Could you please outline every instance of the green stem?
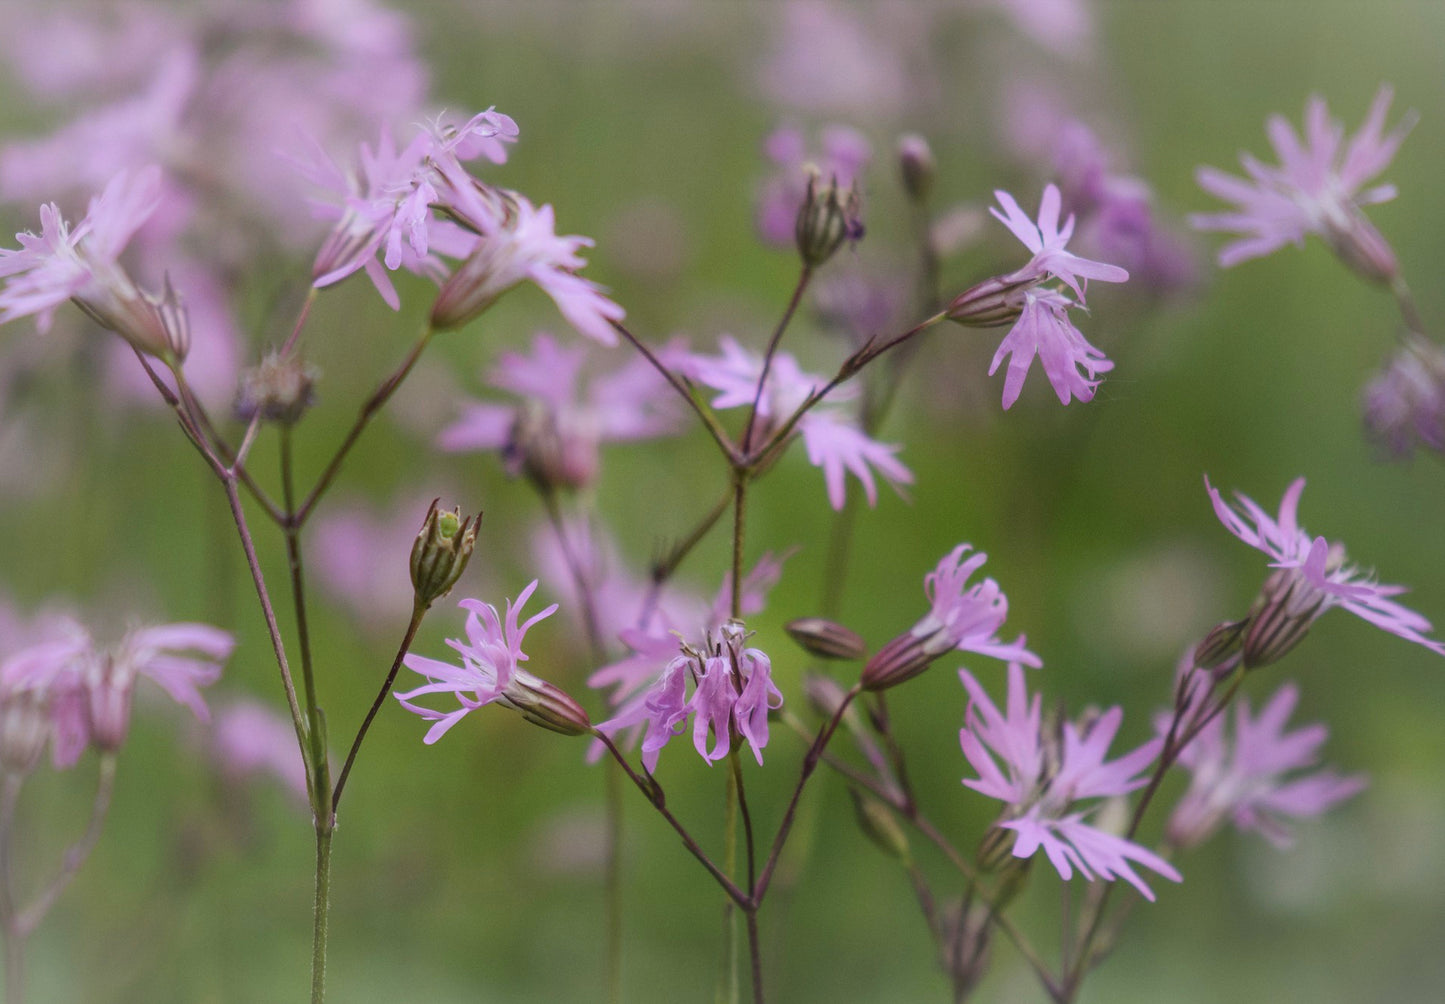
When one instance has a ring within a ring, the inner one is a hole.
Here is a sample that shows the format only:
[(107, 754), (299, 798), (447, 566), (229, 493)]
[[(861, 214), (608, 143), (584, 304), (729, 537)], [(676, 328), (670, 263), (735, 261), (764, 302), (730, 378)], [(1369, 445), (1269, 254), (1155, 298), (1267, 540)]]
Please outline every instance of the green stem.
[(311, 996), (311, 1004), (321, 1004), (324, 999), (330, 887), (330, 861), (332, 830), (318, 825), (316, 832), (316, 859)]
[(0, 933), (4, 939), (5, 975), (5, 1004), (23, 1004), (25, 984), (24, 968), (25, 934), (19, 927), (14, 889), (14, 866), (13, 857), (15, 810), (24, 778), (23, 774), (6, 771), (0, 781), (0, 846)]

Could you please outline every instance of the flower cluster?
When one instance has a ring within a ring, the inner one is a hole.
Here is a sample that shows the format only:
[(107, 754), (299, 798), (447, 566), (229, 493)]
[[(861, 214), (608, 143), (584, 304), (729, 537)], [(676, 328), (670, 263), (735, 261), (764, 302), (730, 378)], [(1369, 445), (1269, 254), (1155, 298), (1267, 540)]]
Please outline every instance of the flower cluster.
[[(1114, 367), (1102, 352), (1089, 343), (1067, 317), (1070, 309), (1084, 306), (1087, 279), (1118, 283), (1128, 279), (1128, 272), (1120, 267), (1080, 257), (1065, 249), (1075, 227), (1073, 214), (1060, 223), (1062, 202), (1058, 187), (1050, 183), (1043, 191), (1037, 222), (1029, 217), (1007, 191), (995, 191), (999, 206), (990, 210), (1033, 254), (1021, 269), (980, 282), (955, 298), (946, 311), (948, 318), (968, 326), (988, 327), (1013, 322), (1013, 327), (1000, 344), (992, 360), (989, 373), (995, 373), (1006, 357), (1009, 361), (1003, 391), (1003, 408), (1008, 409), (1017, 399), (1036, 356), (1062, 404), (1068, 404), (1072, 399), (1091, 400), (1102, 375)], [(1062, 288), (1044, 285), (1052, 280), (1062, 284)]]
[(1064, 722), (1060, 739), (1043, 725), (1040, 694), (1028, 696), (1023, 667), (1015, 662), (1009, 666), (1006, 712), (1001, 712), (975, 678), (964, 669), (959, 672), (970, 699), (960, 737), (963, 752), (979, 777), (962, 781), (969, 788), (1006, 803), (1004, 818), (997, 826), (1014, 832), (1012, 855), (1023, 860), (1042, 850), (1065, 881), (1077, 870), (1088, 880), (1124, 878), (1151, 902), (1156, 897), (1130, 864), (1135, 862), (1175, 882), (1181, 876), (1168, 862), (1138, 844), (1085, 821), (1095, 808), (1081, 807), (1087, 800), (1117, 798), (1146, 784), (1141, 775), (1159, 755), (1163, 740), (1155, 739), (1112, 761), (1104, 759), (1122, 720), (1122, 710), (1115, 706), (1087, 723)]

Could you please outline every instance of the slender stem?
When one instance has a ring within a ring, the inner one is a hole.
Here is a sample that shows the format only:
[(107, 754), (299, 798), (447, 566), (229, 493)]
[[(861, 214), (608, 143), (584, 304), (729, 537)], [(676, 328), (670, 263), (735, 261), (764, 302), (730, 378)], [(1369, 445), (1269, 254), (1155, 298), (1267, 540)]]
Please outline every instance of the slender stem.
[(594, 735), (604, 746), (634, 784), (677, 833), (690, 853), (697, 859), (734, 902), (740, 906), (748, 905), (749, 897), (706, 854), (682, 825), (666, 807), (664, 794), (654, 778), (645, 779), (633, 770), (610, 737), (599, 731), (594, 731)]
[(765, 999), (763, 985), (757, 911), (755, 907), (745, 910), (746, 925), (748, 938), (753, 997), (754, 1004), (764, 1004)]
[(565, 523), (559, 507), (556, 492), (550, 489), (541, 489), (539, 492), (552, 530), (557, 540), (575, 587), (582, 612), (586, 636), (593, 658), (599, 661), (605, 657), (605, 645), (602, 637), (593, 599), (594, 585), (567, 533)]
[[(279, 444), (280, 469), (285, 513), (284, 533), (296, 625), (306, 709), (309, 718), (314, 718), (318, 705), (313, 668), (304, 585), (304, 565), (299, 536), (299, 526), (296, 515), (290, 426), (283, 426), (280, 431)], [(315, 721), (311, 721), (313, 752), (312, 764), (318, 763), (324, 754), (315, 748), (320, 739)]]
[(330, 860), (332, 833), (330, 828), (318, 826), (316, 832), (316, 856), (311, 995), (311, 1004), (321, 1004), (324, 999), (330, 887)]
[(236, 478), (244, 486), (273, 522), (280, 524), (283, 518), (280, 508), (254, 480), (245, 466), (244, 461), (259, 427), (259, 418), (253, 418), (246, 431), (241, 449), (233, 451), (216, 428), (204, 407), (186, 383), (183, 371), (177, 367), (172, 373), (177, 383), (179, 397), (168, 389), (143, 357), (138, 354), (153, 382), (171, 406), (188, 417), (188, 433), (195, 442), (208, 444), (201, 450), (218, 474)]
[(747, 886), (750, 890), (754, 888), (756, 881), (756, 868), (754, 832), (745, 790), (738, 748), (734, 746), (730, 751), (729, 758), (736, 794), (736, 799), (743, 825), (747, 866)]
[(5, 1004), (23, 1004), (25, 985), (24, 965), (25, 957), (25, 934), (18, 924), (14, 884), (14, 836), (15, 810), (25, 776), (18, 772), (5, 771), (0, 779), (0, 933), (4, 939), (5, 977)]
[(679, 376), (668, 367), (626, 327), (617, 321), (611, 321), (612, 327), (646, 358), (687, 403), (697, 415), (729, 462), (736, 463), (740, 455), (713, 413), (695, 398), (692, 392)]
[[(737, 933), (734, 906), (730, 900), (725, 900), (722, 913), (722, 954), (715, 999), (728, 1004), (738, 1004), (739, 998)], [(737, 778), (730, 771), (726, 776), (724, 803), (723, 835), (724, 841), (724, 858), (723, 867), (729, 876), (737, 875), (737, 825), (738, 803), (736, 795)]]
[(434, 330), (427, 325), (398, 368), (378, 386), (363, 404), (351, 428), (299, 508), (293, 513), (292, 522), (298, 528), (305, 523), (321, 497), (330, 486), (347, 456), (372, 418), (383, 408), (413, 368), (429, 342)]
[(788, 419), (775, 429), (762, 445), (751, 451), (742, 459), (748, 467), (766, 463), (770, 455), (786, 441), (801, 418), (840, 385), (853, 377), (875, 359), (917, 334), (942, 321), (946, 315), (939, 313), (929, 317), (910, 328), (885, 340), (871, 339), (844, 362), (834, 377), (821, 387), (812, 391)]
[(309, 318), (309, 314), (318, 297), (319, 290), (313, 285), (309, 290), (303, 302), (290, 334), (280, 350), (280, 354), (284, 356), (289, 354), (297, 345), (302, 331)]
[(99, 841), (113, 796), (117, 758), (115, 752), (105, 752), (99, 758), (97, 785), (89, 820), (82, 836), (65, 852), (60, 871), (14, 919), (15, 927), (26, 937), (37, 928), (59, 897), (73, 880)]
[(771, 336), (766, 349), (752, 405), (740, 443), (742, 451), (746, 453), (750, 448), (767, 380), (775, 354), (781, 339), (800, 303), (803, 294), (812, 276), (812, 268), (805, 263), (801, 268), (798, 278), (786, 308)]
[(411, 645), (428, 608), (419, 603), (414, 603), (411, 619), (387, 675), (357, 733), (342, 767), (331, 798), (331, 811), (334, 818), (338, 809), (342, 792), (363, 741), (373, 721), (390, 693), (401, 664)]
[(1412, 293), (1402, 275), (1397, 275), (1391, 283), (1390, 288), (1395, 299), (1403, 320), (1408, 330), (1422, 337), (1428, 337), (1423, 319)]
[(621, 770), (614, 764), (608, 764), (605, 773), (606, 806), (605, 891), (607, 921), (606, 940), (606, 980), (609, 1004), (621, 1004), (623, 997), (621, 960), (623, 952), (622, 925), (622, 874), (621, 863), (624, 803)]
[(742, 575), (744, 547), (746, 504), (747, 474), (743, 471), (736, 471), (735, 475), (734, 494), (734, 521), (732, 548), (730, 614), (735, 619), (740, 619), (742, 615)]
[[(262, 610), (276, 661), (279, 668), (287, 701), (303, 756), (309, 755), (308, 732), (310, 728), (300, 708), (284, 645), (238, 492), (233, 479), (223, 477), (222, 482)], [(308, 789), (311, 785), (311, 773), (308, 769)]]

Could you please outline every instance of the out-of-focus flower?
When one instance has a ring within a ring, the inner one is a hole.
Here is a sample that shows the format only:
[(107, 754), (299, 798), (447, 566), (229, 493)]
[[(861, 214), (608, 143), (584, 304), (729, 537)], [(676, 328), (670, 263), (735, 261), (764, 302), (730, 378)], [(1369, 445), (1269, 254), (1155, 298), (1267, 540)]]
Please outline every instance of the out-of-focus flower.
[[(988, 327), (1013, 322), (1013, 327), (995, 352), (989, 372), (992, 376), (1006, 357), (1010, 359), (1003, 392), (1003, 408), (1008, 409), (1017, 399), (1034, 358), (1038, 356), (1061, 404), (1076, 398), (1091, 401), (1101, 375), (1114, 367), (1101, 351), (1090, 344), (1068, 319), (1068, 309), (1083, 305), (1088, 278), (1108, 282), (1124, 282), (1129, 274), (1122, 268), (1078, 256), (1065, 249), (1075, 227), (1072, 214), (1060, 225), (1061, 197), (1057, 186), (1050, 184), (1044, 189), (1037, 222), (1028, 217), (1008, 193), (997, 190), (995, 194), (1002, 209), (989, 210), (1033, 253), (1031, 259), (1019, 270), (983, 281), (956, 297), (946, 312), (949, 318), (967, 326)], [(1072, 296), (1044, 283), (1056, 280), (1067, 286)]]
[(649, 773), (654, 773), (661, 749), (693, 719), (693, 743), (699, 755), (709, 764), (727, 755), (735, 732), (749, 744), (759, 764), (769, 737), (767, 712), (782, 705), (782, 694), (771, 681), (771, 661), (761, 650), (745, 646), (746, 633), (741, 621), (729, 621), (709, 632), (701, 648), (674, 642), (673, 655), (656, 681), (638, 700), (629, 701), (614, 717), (597, 728), (608, 735), (644, 724), (646, 729), (641, 748), (643, 764)]
[(1230, 506), (1205, 478), (1205, 483), (1217, 517), (1236, 537), (1272, 557), (1271, 567), (1277, 569), (1266, 581), (1242, 640), (1246, 666), (1262, 666), (1277, 659), (1301, 639), (1311, 623), (1331, 607), (1339, 606), (1390, 633), (1444, 655), (1445, 644), (1425, 636), (1432, 628), (1428, 619), (1389, 599), (1406, 591), (1404, 586), (1379, 584), (1371, 573), (1347, 562), (1343, 545), (1309, 535), (1297, 522), (1298, 502), (1306, 481), (1301, 477), (1290, 484), (1282, 498), (1278, 518), (1269, 515), (1249, 497), (1236, 493), (1237, 507)]
[(1064, 880), (1070, 879), (1075, 868), (1088, 880), (1124, 878), (1151, 902), (1156, 897), (1130, 864), (1142, 865), (1173, 881), (1180, 881), (1180, 874), (1165, 860), (1139, 845), (1084, 821), (1095, 808), (1079, 808), (1085, 800), (1118, 798), (1144, 785), (1148, 778), (1140, 776), (1158, 756), (1163, 740), (1155, 739), (1110, 762), (1105, 759), (1123, 717), (1119, 707), (1111, 708), (1087, 724), (1063, 723), (1060, 742), (1043, 728), (1040, 695), (1028, 696), (1023, 667), (1014, 662), (1009, 668), (1007, 711), (1001, 713), (975, 678), (964, 669), (959, 674), (970, 698), (960, 739), (964, 754), (979, 777), (962, 781), (967, 787), (1006, 803), (1005, 820), (995, 825), (1014, 832), (1013, 857), (1029, 858), (1041, 848)]
[(1010, 644), (998, 639), (997, 634), (1007, 617), (1008, 603), (996, 581), (989, 577), (970, 586), (967, 582), (986, 561), (987, 555), (981, 552), (970, 555), (971, 545), (961, 543), (941, 559), (936, 568), (924, 576), (925, 592), (932, 610), (908, 631), (891, 640), (870, 659), (863, 672), (862, 682), (866, 689), (881, 690), (903, 682), (923, 672), (935, 659), (952, 650), (973, 652), (1035, 668), (1042, 665), (1040, 658), (1026, 648), (1023, 634)]
[[(1365, 788), (1367, 781), (1362, 775), (1340, 776), (1330, 769), (1308, 770), (1317, 764), (1317, 752), (1329, 733), (1322, 723), (1288, 731), (1284, 728), (1297, 702), (1299, 689), (1292, 682), (1281, 687), (1254, 718), (1247, 700), (1241, 697), (1236, 707), (1233, 735), (1226, 735), (1225, 715), (1216, 715), (1181, 752), (1178, 760), (1193, 776), (1189, 787), (1169, 818), (1167, 837), (1173, 845), (1186, 849), (1207, 839), (1229, 818), (1240, 830), (1256, 830), (1277, 846), (1287, 847), (1293, 840), (1285, 819), (1317, 816)], [(1168, 716), (1160, 718), (1161, 733), (1168, 730)]]
[[(809, 461), (823, 471), (831, 507), (841, 511), (845, 501), (845, 476), (850, 472), (861, 482), (869, 505), (877, 505), (875, 471), (897, 489), (913, 482), (913, 475), (895, 456), (902, 446), (877, 442), (866, 435), (849, 412), (832, 404), (856, 396), (856, 389), (845, 385), (829, 396), (829, 403), (813, 408), (800, 419), (796, 428), (803, 438)], [(720, 356), (690, 355), (680, 363), (689, 377), (720, 392), (712, 402), (714, 408), (751, 407), (762, 372), (763, 358), (745, 349), (728, 335), (719, 339)], [(814, 390), (828, 382), (824, 378), (804, 372), (790, 353), (775, 352), (763, 394), (758, 404), (754, 443), (762, 442), (777, 423), (785, 422)]]
[(254, 774), (268, 774), (281, 781), (286, 788), (304, 800), (308, 795), (305, 764), (299, 748), (293, 723), (267, 706), (252, 700), (241, 700), (226, 706), (216, 713), (213, 726), (211, 746), (218, 765), (229, 776), (238, 778)]
[(218, 679), (235, 642), (229, 633), (205, 624), (179, 623), (132, 630), (112, 649), (98, 648), (84, 627), (72, 619), (57, 623), (47, 638), (8, 656), (0, 666), (0, 678), (8, 690), (37, 692), (48, 699), (53, 729), (53, 760), (57, 769), (72, 766), (88, 744), (109, 752), (121, 747), (128, 731), (135, 684), (141, 675), (154, 681), (178, 703), (185, 705), (202, 721), (209, 721), (209, 712), (199, 690)]
[(1445, 454), (1445, 353), (1435, 344), (1417, 336), (1410, 336), (1379, 373), (1374, 376), (1364, 390), (1362, 403), (1365, 427), (1371, 438), (1394, 458), (1409, 458), (1416, 446)]
[(134, 233), (155, 210), (159, 196), (159, 171), (153, 167), (133, 175), (122, 173), (111, 180), (100, 195), (91, 200), (85, 218), (72, 229), (53, 202), (41, 207), (42, 233), (17, 233), (20, 249), (0, 249), (0, 275), (7, 279), (0, 297), (0, 324), (33, 314), (42, 333), (49, 329), (56, 307), (70, 299), (101, 325), (115, 331), (141, 351), (179, 364), (189, 347), (189, 328), (184, 308), (168, 283), (163, 296), (154, 296), (138, 289), (118, 260)]
[(1094, 29), (1092, 11), (1086, 0), (974, 0), (997, 8), (1006, 14), (1020, 31), (1045, 48), (1062, 55), (1078, 57), (1087, 53), (1092, 49)]
[(593, 480), (599, 468), (599, 443), (643, 440), (676, 432), (682, 418), (681, 402), (646, 358), (634, 354), (616, 370), (591, 376), (583, 388), (582, 373), (589, 356), (585, 346), (562, 346), (546, 332), (536, 334), (529, 353), (507, 352), (501, 355), (488, 376), (489, 384), (520, 399), (515, 405), (480, 402), (464, 402), (460, 419), (442, 431), (437, 442), (445, 451), (501, 450), (509, 475), (525, 474), (543, 488), (582, 488)]
[[(799, 213), (816, 177), (825, 190), (831, 182), (838, 191), (856, 190), (862, 174), (871, 158), (871, 147), (866, 138), (851, 128), (832, 125), (821, 132), (821, 155), (810, 160), (805, 137), (801, 131), (792, 127), (781, 127), (768, 136), (764, 146), (765, 154), (778, 170), (762, 185), (757, 202), (757, 226), (764, 243), (779, 247), (793, 246), (798, 240)], [(861, 223), (856, 223), (857, 231), (849, 235), (856, 240), (861, 234)]]
[[(563, 691), (518, 666), (528, 658), (521, 647), (528, 629), (557, 610), (556, 603), (518, 624), (521, 609), (538, 586), (535, 579), (519, 595), (515, 603), (508, 601), (504, 621), (493, 606), (474, 599), (463, 599), (458, 605), (467, 610), (466, 638), (447, 641), (463, 658), (460, 666), (413, 654), (406, 655), (404, 665), (431, 681), (422, 686), (393, 695), (408, 710), (434, 723), (423, 740), (430, 746), (470, 712), (494, 702), (519, 712), (527, 721), (564, 734), (582, 734), (591, 728), (586, 712)], [(439, 693), (454, 694), (460, 706), (450, 712), (413, 703), (417, 697)]]
[(1266, 129), (1280, 165), (1264, 165), (1247, 153), (1240, 157), (1247, 180), (1204, 166), (1195, 175), (1201, 187), (1214, 196), (1237, 205), (1235, 211), (1191, 216), (1191, 223), (1200, 229), (1230, 231), (1243, 235), (1219, 251), (1219, 264), (1225, 268), (1272, 252), (1287, 243), (1302, 244), (1306, 233), (1320, 234), (1345, 263), (1370, 279), (1389, 283), (1397, 274), (1398, 264), (1388, 243), (1363, 214), (1360, 207), (1394, 199), (1396, 192), (1394, 185), (1363, 186), (1387, 167), (1417, 117), (1408, 113), (1391, 133), (1383, 133), (1384, 121), (1394, 91), (1382, 84), (1358, 133), (1346, 143), (1343, 124), (1331, 119), (1325, 101), (1316, 95), (1307, 102), (1303, 140), (1282, 116), (1271, 116)]

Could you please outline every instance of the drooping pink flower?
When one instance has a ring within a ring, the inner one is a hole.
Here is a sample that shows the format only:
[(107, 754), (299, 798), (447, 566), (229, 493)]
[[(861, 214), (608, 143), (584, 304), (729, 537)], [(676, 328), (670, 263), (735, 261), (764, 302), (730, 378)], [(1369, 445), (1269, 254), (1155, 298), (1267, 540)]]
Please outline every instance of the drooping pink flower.
[[(803, 438), (809, 461), (823, 471), (831, 507), (840, 511), (845, 503), (845, 477), (850, 471), (861, 483), (870, 506), (877, 502), (876, 471), (897, 490), (913, 482), (912, 472), (895, 458), (902, 446), (881, 443), (868, 437), (849, 413), (833, 404), (856, 396), (856, 388), (845, 385), (837, 389), (826, 403), (809, 410), (795, 428)], [(720, 356), (688, 355), (680, 364), (690, 378), (719, 392), (712, 402), (713, 408), (751, 407), (763, 366), (763, 358), (751, 352), (727, 335), (719, 339)], [(803, 371), (791, 354), (780, 351), (774, 354), (764, 393), (759, 401), (754, 443), (760, 443), (774, 423), (784, 422), (807, 398), (811, 392), (828, 382), (823, 378)]]
[(53, 758), (57, 768), (72, 766), (88, 744), (110, 752), (122, 746), (129, 727), (133, 693), (139, 677), (149, 678), (203, 721), (209, 721), (209, 712), (199, 689), (216, 681), (235, 643), (230, 633), (200, 623), (175, 623), (130, 631), (113, 649), (99, 648), (79, 622), (69, 621), (54, 637), (11, 655), (0, 670), (9, 687), (43, 692), (48, 695), (54, 727)]
[[(1241, 697), (1236, 707), (1232, 735), (1227, 735), (1224, 715), (1215, 716), (1181, 752), (1178, 760), (1192, 775), (1190, 786), (1171, 814), (1166, 831), (1171, 844), (1187, 848), (1208, 839), (1228, 818), (1241, 830), (1256, 830), (1277, 846), (1287, 847), (1293, 840), (1285, 819), (1313, 817), (1361, 791), (1368, 783), (1362, 775), (1342, 776), (1329, 769), (1312, 770), (1318, 762), (1318, 751), (1329, 733), (1322, 723), (1286, 731), (1286, 724), (1299, 698), (1298, 687), (1287, 682), (1269, 700), (1254, 718), (1247, 700)], [(1159, 724), (1167, 731), (1167, 718)]]
[(931, 605), (930, 612), (909, 630), (888, 642), (870, 659), (863, 672), (862, 682), (871, 689), (883, 689), (903, 682), (924, 671), (935, 660), (948, 651), (968, 651), (1036, 668), (1042, 665), (1040, 658), (1026, 648), (1023, 634), (1010, 644), (996, 637), (1007, 616), (1008, 602), (996, 581), (988, 577), (969, 586), (969, 581), (988, 559), (984, 552), (973, 553), (970, 544), (960, 544), (941, 559), (935, 569), (924, 576), (925, 593)]
[(638, 726), (646, 727), (641, 747), (643, 764), (649, 773), (655, 772), (660, 752), (673, 736), (685, 730), (687, 719), (691, 717), (695, 750), (709, 764), (729, 754), (734, 731), (750, 746), (759, 764), (769, 737), (767, 714), (783, 703), (782, 695), (771, 680), (771, 661), (763, 651), (745, 645), (747, 635), (740, 621), (729, 621), (709, 632), (700, 649), (673, 639), (671, 657), (654, 684), (632, 700), (625, 702), (613, 718), (597, 727), (609, 736)]
[(1023, 306), (1018, 319), (1000, 344), (990, 364), (989, 376), (996, 372), (1005, 358), (1009, 359), (1004, 385), (1002, 404), (1008, 410), (1017, 400), (1034, 359), (1038, 358), (1060, 402), (1065, 405), (1075, 398), (1088, 403), (1092, 399), (1103, 374), (1112, 370), (1114, 365), (1101, 350), (1090, 344), (1068, 318), (1068, 310), (1077, 304), (1064, 294), (1050, 289), (1036, 288), (1022, 292)]
[(1017, 281), (1040, 281), (1052, 278), (1063, 282), (1071, 289), (1080, 304), (1084, 304), (1087, 279), (1094, 279), (1106, 282), (1122, 282), (1128, 280), (1128, 272), (1120, 267), (1083, 258), (1067, 251), (1066, 246), (1074, 230), (1074, 215), (1070, 215), (1060, 224), (1062, 202), (1058, 187), (1051, 183), (1044, 188), (1037, 221), (1028, 216), (1009, 193), (997, 189), (994, 194), (1002, 210), (991, 206), (990, 213), (1008, 228), (1034, 255), (1029, 262), (1011, 275)]
[(1205, 483), (1217, 517), (1236, 537), (1272, 557), (1271, 567), (1279, 570), (1265, 589), (1285, 615), (1297, 619), (1303, 629), (1326, 610), (1336, 605), (1388, 632), (1445, 656), (1445, 644), (1425, 636), (1432, 629), (1429, 620), (1390, 599), (1408, 590), (1404, 586), (1379, 584), (1370, 572), (1346, 562), (1344, 545), (1331, 543), (1321, 536), (1311, 537), (1297, 522), (1297, 507), (1306, 481), (1302, 477), (1291, 483), (1283, 496), (1277, 518), (1269, 515), (1251, 499), (1236, 492), (1237, 507), (1228, 504), (1206, 478)]
[(1062, 878), (1068, 881), (1076, 868), (1087, 880), (1124, 878), (1151, 902), (1156, 897), (1132, 866), (1137, 863), (1174, 882), (1182, 878), (1169, 863), (1142, 846), (1085, 822), (1097, 806), (1079, 808), (1086, 800), (1118, 798), (1144, 785), (1148, 778), (1140, 776), (1158, 756), (1163, 740), (1156, 739), (1110, 762), (1105, 759), (1122, 719), (1122, 711), (1114, 706), (1087, 725), (1064, 723), (1060, 748), (1051, 748), (1052, 738), (1043, 732), (1040, 695), (1028, 696), (1022, 665), (1010, 663), (1006, 712), (1001, 712), (975, 678), (964, 669), (959, 674), (970, 698), (960, 739), (963, 752), (979, 777), (962, 781), (967, 787), (1005, 803), (1007, 820), (997, 825), (1016, 833), (1012, 855), (1026, 859), (1042, 849)]
[(1361, 211), (1361, 207), (1395, 198), (1394, 185), (1363, 186), (1387, 167), (1417, 117), (1408, 113), (1391, 133), (1384, 133), (1384, 121), (1394, 92), (1382, 84), (1358, 133), (1347, 142), (1343, 125), (1330, 117), (1325, 101), (1316, 95), (1307, 102), (1303, 139), (1282, 116), (1270, 116), (1266, 130), (1280, 164), (1267, 166), (1248, 154), (1240, 154), (1247, 180), (1205, 166), (1197, 170), (1197, 181), (1207, 192), (1236, 206), (1231, 212), (1191, 216), (1191, 223), (1199, 229), (1237, 232), (1241, 237), (1221, 248), (1218, 263), (1225, 268), (1273, 252), (1287, 243), (1301, 244), (1308, 233), (1320, 234), (1346, 262), (1372, 278), (1388, 281), (1398, 269), (1393, 251)]
[[(404, 708), (433, 723), (422, 741), (430, 746), (470, 712), (493, 702), (520, 712), (526, 719), (558, 731), (587, 731), (587, 715), (570, 697), (518, 665), (528, 659), (521, 647), (528, 629), (558, 610), (554, 603), (519, 624), (520, 611), (537, 587), (535, 579), (506, 608), (505, 621), (492, 605), (473, 599), (462, 599), (458, 605), (468, 611), (464, 638), (447, 641), (463, 657), (460, 666), (413, 654), (406, 655), (404, 665), (428, 679), (429, 683), (394, 695)], [(454, 710), (434, 709), (415, 703), (417, 697), (441, 693), (453, 695), (460, 706)]]
[(525, 473), (546, 486), (580, 488), (590, 483), (599, 468), (599, 444), (641, 440), (677, 432), (682, 416), (681, 403), (649, 361), (635, 354), (614, 371), (592, 375), (583, 387), (583, 371), (590, 355), (584, 346), (561, 346), (553, 336), (544, 332), (535, 335), (530, 353), (506, 352), (499, 357), (488, 377), (489, 384), (517, 396), (518, 403), (465, 402), (460, 419), (440, 432), (437, 445), (447, 451), (501, 450), (509, 474), (516, 476)]

